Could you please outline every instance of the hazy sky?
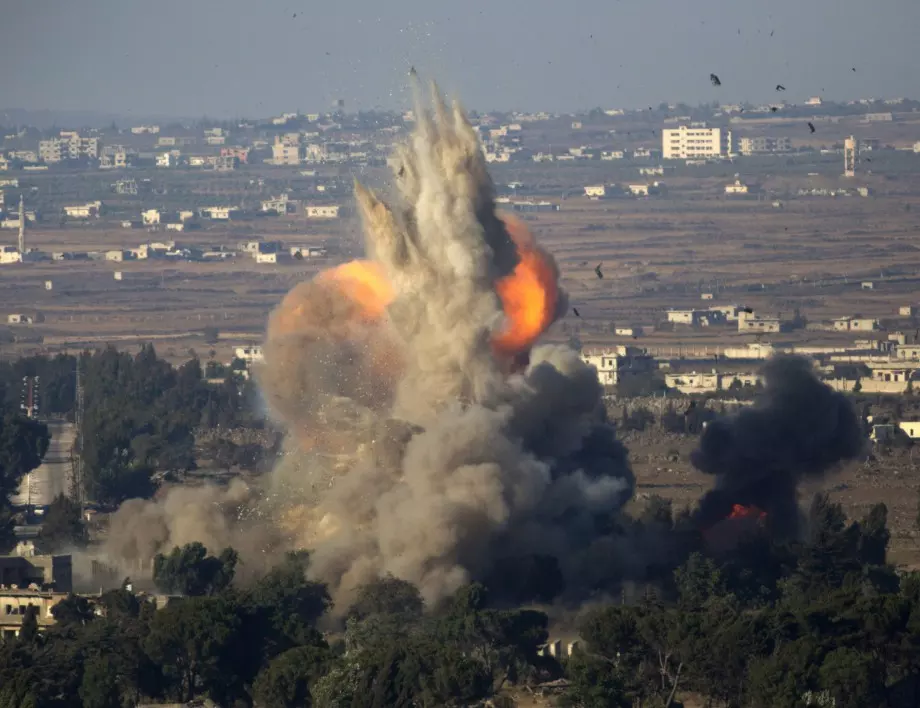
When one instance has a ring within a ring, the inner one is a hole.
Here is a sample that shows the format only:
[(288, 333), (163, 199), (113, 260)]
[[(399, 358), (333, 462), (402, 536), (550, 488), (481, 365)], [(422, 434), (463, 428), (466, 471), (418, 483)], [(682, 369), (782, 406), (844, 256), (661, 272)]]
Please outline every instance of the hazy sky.
[[(425, 76), (434, 76), (469, 108), (567, 111), (595, 107), (634, 107), (668, 101), (770, 101), (779, 97), (773, 88), (780, 82), (789, 90), (780, 96), (795, 102), (816, 94), (829, 98), (920, 96), (920, 42), (920, 0), (536, 0), (152, 0), (3, 0), (3, 41), (0, 45), (0, 107), (219, 117), (258, 117), (294, 110), (324, 110), (336, 97), (345, 99), (347, 109), (407, 107), (406, 74), (412, 64)], [(710, 71), (721, 76), (721, 88), (710, 86)]]

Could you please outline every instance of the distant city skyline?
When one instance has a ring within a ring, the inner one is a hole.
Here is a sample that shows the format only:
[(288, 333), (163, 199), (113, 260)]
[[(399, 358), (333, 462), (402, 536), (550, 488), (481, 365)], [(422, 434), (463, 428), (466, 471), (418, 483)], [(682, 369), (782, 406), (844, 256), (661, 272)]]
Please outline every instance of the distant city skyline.
[[(132, 116), (262, 117), (288, 111), (325, 111), (342, 98), (348, 111), (373, 109), (400, 110), (410, 106), (407, 71), (414, 65), (424, 78), (433, 78), (471, 109), (569, 112), (594, 108), (629, 108), (666, 102), (802, 102), (811, 95), (834, 101), (861, 98), (920, 97), (920, 80), (915, 71), (920, 54), (914, 35), (920, 24), (920, 4), (913, 0), (891, 0), (875, 5), (848, 0), (776, 0), (755, 5), (709, 0), (688, 3), (671, 0), (582, 0), (578, 4), (535, 0), (524, 5), (503, 1), (468, 0), (461, 4), (400, 0), (382, 5), (365, 0), (318, 4), (295, 0), (195, 0), (137, 4), (114, 0), (96, 0), (89, 4), (49, 1), (10, 0), (3, 9), (4, 24), (11, 29), (0, 49), (0, 107), (12, 109), (91, 112)], [(720, 76), (721, 86), (712, 86), (710, 72)]]

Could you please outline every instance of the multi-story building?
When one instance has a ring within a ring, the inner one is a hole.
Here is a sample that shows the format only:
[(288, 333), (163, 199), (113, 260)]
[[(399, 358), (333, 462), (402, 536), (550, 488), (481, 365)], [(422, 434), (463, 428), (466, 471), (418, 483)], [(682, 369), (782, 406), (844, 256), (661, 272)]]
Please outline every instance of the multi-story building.
[(759, 315), (742, 310), (738, 315), (738, 332), (778, 333), (782, 331), (782, 321), (777, 317)]
[(302, 159), (301, 147), (298, 143), (291, 140), (284, 140), (277, 137), (275, 142), (272, 146), (272, 162), (276, 165), (299, 165)]
[(742, 137), (739, 141), (739, 152), (743, 155), (788, 152), (792, 149), (791, 139), (787, 137)]
[(241, 164), (248, 164), (249, 147), (233, 146), (231, 147), (227, 147), (221, 148), (220, 155), (222, 157), (229, 157), (234, 158)]
[(642, 349), (624, 345), (617, 345), (612, 347), (582, 351), (582, 357), (583, 361), (597, 370), (599, 382), (605, 386), (614, 386), (628, 376), (647, 373), (655, 367), (655, 360)]
[(662, 130), (662, 155), (664, 159), (720, 158), (728, 156), (731, 152), (731, 131), (719, 128), (679, 126), (679, 128)]
[(74, 131), (61, 131), (59, 138), (39, 141), (39, 159), (46, 163), (54, 163), (69, 159), (78, 159), (82, 158), (97, 159), (100, 153), (100, 138), (84, 138)]

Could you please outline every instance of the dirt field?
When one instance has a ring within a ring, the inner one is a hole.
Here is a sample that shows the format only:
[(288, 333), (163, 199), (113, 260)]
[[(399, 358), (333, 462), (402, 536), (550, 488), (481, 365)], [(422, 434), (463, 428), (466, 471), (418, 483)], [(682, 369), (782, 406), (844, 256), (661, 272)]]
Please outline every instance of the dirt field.
[[(772, 194), (795, 194), (799, 188), (869, 186), (871, 197), (725, 197), (724, 188), (742, 167), (730, 164), (675, 168), (664, 175), (668, 191), (664, 197), (591, 201), (582, 196), (585, 184), (647, 182), (636, 166), (601, 163), (497, 168), (494, 173), (498, 188), (514, 180), (523, 183), (521, 198), (548, 199), (562, 206), (558, 212), (523, 215), (541, 243), (556, 255), (564, 284), (581, 316), (570, 315), (547, 334), (562, 341), (576, 334), (585, 345), (612, 342), (611, 325), (652, 325), (664, 319), (665, 309), (700, 306), (702, 293), (713, 293), (711, 304), (743, 303), (761, 312), (790, 317), (797, 308), (810, 322), (860, 313), (866, 317), (897, 318), (897, 307), (915, 302), (920, 281), (920, 249), (914, 244), (920, 207), (920, 175), (895, 171), (905, 157), (890, 151), (878, 162), (891, 161), (892, 174), (865, 174), (849, 180), (839, 176), (838, 158), (810, 158), (818, 162), (797, 164), (801, 157), (756, 159), (739, 177)], [(110, 250), (168, 238), (197, 247), (277, 238), (288, 244), (325, 244), (339, 254), (328, 260), (263, 266), (243, 257), (219, 263), (185, 263), (150, 260), (120, 263), (73, 261), (0, 266), (0, 291), (7, 313), (41, 311), (46, 322), (13, 332), (23, 341), (17, 347), (2, 346), (5, 357), (21, 351), (54, 351), (111, 341), (127, 346), (142, 340), (160, 341), (180, 359), (191, 349), (208, 351), (199, 334), (203, 327), (217, 327), (223, 336), (215, 354), (223, 358), (234, 344), (259, 339), (268, 313), (290, 287), (326, 266), (361, 252), (357, 219), (309, 220), (301, 216), (255, 218), (238, 222), (205, 222), (201, 230), (183, 233), (120, 228), (116, 219), (136, 217), (142, 207), (150, 206), (150, 196), (112, 197), (111, 213), (100, 221), (60, 225), (47, 219), (28, 232), (28, 245), (47, 251)], [(249, 204), (296, 180), (268, 170), (258, 191), (234, 174), (204, 177), (193, 201), (212, 199)], [(653, 332), (640, 343), (647, 347), (726, 346), (755, 340), (757, 336), (716, 329)], [(59, 188), (65, 196), (87, 195), (99, 177), (41, 175), (22, 179), (40, 192)], [(853, 335), (801, 331), (772, 337), (772, 341), (848, 342)], [(342, 205), (351, 203), (337, 170), (326, 176)], [(187, 174), (152, 173), (160, 180), (178, 180), (186, 192), (197, 183)], [(373, 184), (386, 184), (382, 170), (365, 169), (360, 176)], [(603, 280), (593, 274), (596, 264), (603, 263)], [(15, 232), (3, 232), (0, 240), (13, 242)], [(861, 281), (873, 281), (874, 290), (862, 290)], [(904, 321), (898, 327), (916, 327), (918, 322)], [(122, 271), (123, 281), (114, 281), (113, 272)]]
[[(797, 308), (810, 322), (860, 314), (912, 333), (920, 324), (912, 318), (897, 318), (898, 306), (917, 303), (920, 290), (920, 249), (916, 244), (920, 199), (920, 154), (882, 150), (863, 174), (845, 180), (840, 155), (774, 156), (701, 167), (667, 166), (663, 177), (639, 176), (637, 163), (607, 162), (500, 166), (492, 171), (500, 194), (517, 181), (514, 199), (546, 199), (561, 206), (557, 212), (522, 214), (540, 242), (557, 256), (564, 286), (581, 317), (570, 313), (547, 333), (547, 340), (565, 341), (576, 335), (584, 345), (627, 343), (658, 349), (739, 345), (759, 339), (727, 328), (659, 330), (635, 341), (611, 335), (612, 325), (653, 325), (664, 319), (665, 309), (700, 306), (702, 293), (713, 293), (711, 304), (745, 304), (760, 312), (790, 316)], [(67, 261), (0, 266), (1, 314), (41, 312), (43, 323), (8, 327), (17, 342), (0, 345), (0, 356), (76, 350), (112, 343), (125, 349), (153, 340), (160, 353), (180, 362), (191, 353), (228, 361), (235, 346), (260, 341), (268, 313), (292, 286), (324, 268), (361, 253), (357, 219), (309, 220), (301, 216), (255, 218), (237, 222), (204, 222), (201, 230), (184, 233), (119, 228), (120, 219), (137, 218), (142, 207), (186, 208), (211, 202), (253, 204), (285, 189), (308, 202), (320, 181), (330, 186), (321, 199), (350, 205), (349, 174), (341, 168), (322, 168), (315, 178), (303, 179), (290, 170), (253, 167), (245, 175), (150, 171), (130, 175), (150, 189), (140, 196), (106, 196), (107, 216), (83, 225), (47, 219), (28, 231), (28, 245), (50, 252), (119, 249), (170, 238), (195, 247), (261, 239), (330, 247), (331, 258), (260, 266), (247, 256), (216, 263)], [(919, 479), (913, 460), (904, 454), (850, 466), (826, 482), (854, 517), (876, 501), (886, 501), (891, 513), (893, 557), (899, 562), (917, 564), (920, 546), (914, 527)], [(692, 470), (687, 459), (693, 439), (631, 433), (627, 439), (641, 494), (657, 493), (687, 504), (699, 496), (709, 481)], [(49, 212), (80, 199), (94, 198), (112, 175), (50, 174), (22, 177), (23, 189), (40, 196)], [(667, 185), (666, 196), (591, 201), (584, 197), (584, 185), (645, 182), (661, 178)], [(852, 343), (853, 333), (799, 331), (770, 337), (771, 342)], [(870, 197), (798, 197), (798, 189), (869, 187)], [(764, 196), (732, 199), (723, 190), (737, 174)], [(381, 169), (362, 169), (360, 178), (385, 189), (386, 175)], [(218, 344), (205, 344), (203, 329), (218, 328)], [(16, 232), (4, 231), (0, 241), (13, 243)], [(873, 281), (873, 290), (862, 289), (861, 281)], [(593, 271), (602, 262), (603, 280)]]

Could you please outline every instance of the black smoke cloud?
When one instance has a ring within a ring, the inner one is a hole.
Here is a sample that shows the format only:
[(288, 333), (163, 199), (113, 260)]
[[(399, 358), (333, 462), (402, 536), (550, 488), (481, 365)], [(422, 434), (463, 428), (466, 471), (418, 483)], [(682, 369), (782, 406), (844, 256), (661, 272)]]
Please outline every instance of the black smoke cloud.
[(797, 501), (797, 489), (800, 482), (809, 478), (819, 479), (842, 462), (858, 457), (865, 446), (856, 413), (846, 396), (831, 389), (816, 377), (811, 359), (782, 354), (773, 358), (764, 366), (765, 390), (755, 403), (732, 416), (716, 420), (707, 425), (692, 461), (699, 471), (716, 476), (714, 488), (701, 499), (695, 516), (701, 528), (707, 528), (729, 516), (734, 505), (755, 506), (767, 513), (771, 528), (784, 536), (798, 533), (800, 514)]

